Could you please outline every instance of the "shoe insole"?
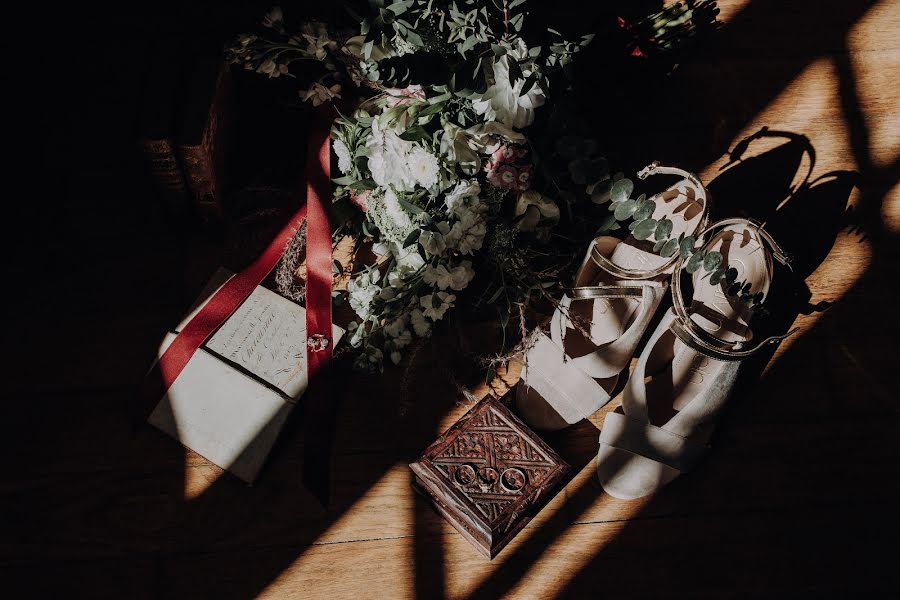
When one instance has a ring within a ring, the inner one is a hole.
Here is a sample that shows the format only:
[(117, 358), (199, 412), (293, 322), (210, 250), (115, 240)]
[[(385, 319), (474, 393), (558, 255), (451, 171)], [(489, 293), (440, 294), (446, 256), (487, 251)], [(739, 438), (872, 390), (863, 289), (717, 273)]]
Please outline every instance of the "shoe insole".
[[(710, 358), (690, 348), (668, 331), (652, 351), (648, 361), (647, 373), (656, 373), (647, 384), (647, 402), (651, 424), (663, 425), (708, 386), (714, 385), (725, 363)], [(694, 275), (693, 299), (689, 311), (692, 320), (705, 330), (723, 340), (737, 342), (750, 340), (753, 335), (748, 326), (751, 315), (750, 306), (738, 298), (727, 294), (729, 284), (724, 281), (716, 286), (708, 282), (708, 273), (701, 267)], [(772, 268), (771, 257), (754, 231), (741, 224), (725, 228), (706, 245), (706, 251), (719, 251), (723, 256), (722, 266), (735, 268), (738, 273), (736, 282), (751, 282), (751, 293), (761, 292), (767, 294), (771, 282)]]
[[(603, 298), (592, 301), (577, 301), (570, 303), (569, 318), (576, 327), (567, 331), (565, 338), (565, 346), (569, 356), (578, 357), (594, 352), (601, 346), (612, 342), (619, 338), (630, 325), (636, 314), (641, 301), (636, 298)], [(658, 221), (667, 218), (673, 222), (672, 237), (695, 232), (703, 213), (703, 202), (697, 199), (694, 189), (683, 180), (663, 192), (652, 197), (656, 204), (652, 217)], [(625, 269), (643, 271), (652, 270), (666, 263), (669, 259), (653, 252), (654, 240), (639, 240), (631, 235), (617, 245), (609, 258), (611, 262)], [(614, 285), (626, 285), (630, 282), (616, 279), (587, 257), (578, 272), (575, 283), (576, 287), (596, 286), (601, 284)], [(669, 276), (665, 274), (658, 279), (664, 279)]]

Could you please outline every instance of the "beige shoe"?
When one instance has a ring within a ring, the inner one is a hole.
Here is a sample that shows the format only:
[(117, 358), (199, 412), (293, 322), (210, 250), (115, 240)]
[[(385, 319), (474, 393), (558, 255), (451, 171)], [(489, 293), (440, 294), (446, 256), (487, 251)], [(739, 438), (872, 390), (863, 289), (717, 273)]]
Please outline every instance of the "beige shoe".
[[(679, 259), (673, 283), (673, 308), (668, 311), (646, 345), (624, 391), (621, 411), (607, 414), (601, 431), (597, 470), (601, 484), (610, 495), (623, 499), (632, 499), (651, 494), (683, 472), (688, 471), (705, 452), (717, 417), (730, 395), (742, 360), (794, 333), (771, 337), (754, 344), (749, 323), (752, 311), (751, 305), (726, 291), (731, 284), (725, 281), (714, 286), (705, 280), (704, 268), (693, 274), (694, 291), (690, 309), (685, 307), (678, 274), (684, 261)], [(727, 219), (714, 224), (701, 234), (702, 252), (718, 251), (722, 256), (722, 267), (737, 269), (736, 281), (750, 283), (749, 294), (767, 294), (772, 278), (773, 256), (785, 265), (789, 260), (775, 241), (758, 223), (743, 219)]]
[[(534, 428), (546, 430), (560, 429), (586, 418), (607, 403), (621, 371), (627, 367), (668, 286), (668, 281), (678, 259), (678, 253), (668, 258), (653, 252), (653, 243), (630, 236), (624, 241), (603, 235), (592, 242), (577, 274), (572, 294), (563, 297), (551, 320), (549, 337), (541, 333), (535, 343), (525, 354), (522, 380), (516, 395), (516, 409), (519, 416)], [(651, 198), (657, 204), (651, 218), (672, 220), (672, 237), (692, 235), (705, 226), (708, 212), (707, 191), (695, 176), (680, 169), (659, 166), (655, 163), (638, 174), (642, 180), (650, 174), (674, 174), (684, 178), (663, 192)]]

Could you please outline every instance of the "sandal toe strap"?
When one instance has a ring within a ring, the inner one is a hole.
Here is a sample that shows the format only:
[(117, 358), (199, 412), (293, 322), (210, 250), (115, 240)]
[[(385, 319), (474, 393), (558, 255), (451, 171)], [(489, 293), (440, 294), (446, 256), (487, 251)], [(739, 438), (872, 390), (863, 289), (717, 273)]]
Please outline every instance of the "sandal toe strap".
[(643, 295), (643, 289), (644, 285), (600, 285), (596, 286), (575, 287), (571, 289), (572, 294), (571, 301), (596, 299), (601, 298), (641, 298)]
[(587, 416), (582, 414), (578, 407), (584, 405), (584, 397), (596, 398), (596, 405), (603, 406), (609, 399), (609, 393), (591, 377), (572, 363), (571, 359), (567, 359), (563, 350), (543, 334), (539, 334), (535, 343), (526, 354), (526, 362), (523, 368), (522, 379), (525, 384), (532, 388), (547, 401), (553, 405), (555, 410), (568, 422), (573, 423)]
[(690, 470), (707, 450), (707, 446), (641, 420), (637, 420), (620, 413), (611, 412), (606, 415), (599, 438), (600, 442), (664, 464), (683, 472)]

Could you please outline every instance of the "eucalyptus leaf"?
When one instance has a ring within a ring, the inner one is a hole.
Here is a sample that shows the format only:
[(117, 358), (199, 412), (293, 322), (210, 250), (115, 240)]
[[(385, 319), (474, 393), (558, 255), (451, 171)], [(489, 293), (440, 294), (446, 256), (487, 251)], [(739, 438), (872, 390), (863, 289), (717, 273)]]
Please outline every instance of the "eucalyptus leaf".
[(725, 272), (725, 268), (718, 268), (710, 274), (709, 284), (713, 285), (717, 285), (723, 280)]
[(732, 285), (737, 279), (738, 273), (737, 269), (733, 267), (727, 269), (725, 277), (727, 282)]
[(689, 274), (694, 274), (701, 266), (703, 262), (703, 254), (700, 252), (695, 252), (688, 260), (685, 269)]
[(618, 225), (614, 215), (610, 214), (602, 221), (595, 235), (600, 235), (612, 230), (613, 230), (613, 225)]
[(632, 232), (637, 240), (644, 240), (649, 239), (656, 229), (657, 225), (657, 221), (652, 218), (648, 218), (639, 222)]
[(653, 247), (653, 251), (658, 254), (660, 250), (666, 242), (668, 240), (664, 239), (661, 239), (656, 241)]
[(675, 254), (678, 249), (678, 241), (674, 239), (669, 239), (663, 246), (660, 251), (660, 254), (665, 257), (670, 257)]
[(630, 196), (634, 188), (633, 182), (630, 179), (624, 178), (613, 183), (611, 190), (611, 200), (617, 203), (626, 201)]
[(658, 221), (657, 227), (655, 233), (655, 239), (659, 241), (664, 242), (670, 236), (673, 229), (673, 223), (669, 218), (664, 218)]
[(704, 269), (708, 272), (715, 272), (723, 260), (723, 257), (721, 253), (717, 251), (711, 251), (704, 256), (703, 263)]
[(642, 220), (649, 219), (655, 211), (656, 207), (655, 201), (647, 199), (643, 193), (638, 199), (638, 207), (635, 213), (634, 218), (637, 220)]
[(637, 201), (633, 199), (629, 199), (618, 203), (615, 206), (614, 215), (617, 220), (622, 221), (632, 216), (637, 208)]
[(693, 252), (696, 241), (693, 236), (687, 236), (680, 239), (679, 245), (679, 249), (681, 257), (686, 258), (690, 256)]

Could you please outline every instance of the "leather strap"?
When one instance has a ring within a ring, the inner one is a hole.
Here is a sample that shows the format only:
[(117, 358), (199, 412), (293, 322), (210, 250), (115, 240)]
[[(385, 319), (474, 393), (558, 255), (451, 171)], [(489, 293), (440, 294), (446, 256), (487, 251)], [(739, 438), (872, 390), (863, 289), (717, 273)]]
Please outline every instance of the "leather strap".
[(571, 289), (572, 294), (571, 301), (596, 299), (599, 298), (641, 298), (643, 294), (643, 285), (601, 285), (597, 286), (592, 286), (576, 287)]
[[(681, 341), (696, 351), (715, 359), (725, 361), (733, 361), (742, 360), (755, 354), (767, 347), (778, 343), (800, 330), (796, 327), (783, 335), (771, 336), (760, 341), (749, 348), (745, 347), (745, 342), (737, 342), (720, 339), (702, 328), (691, 319), (682, 292), (680, 274), (685, 262), (685, 257), (679, 256), (672, 281), (673, 308), (676, 316), (669, 327)], [(752, 229), (768, 244), (772, 251), (772, 256), (782, 264), (790, 268), (791, 256), (785, 252), (759, 222), (751, 219), (739, 218), (729, 218), (717, 222), (704, 229), (696, 238), (702, 241), (711, 233), (731, 225), (743, 225)]]
[[(643, 280), (652, 279), (673, 270), (679, 256), (677, 252), (668, 260), (657, 268), (649, 270), (637, 270), (624, 268), (616, 264), (606, 257), (593, 244), (590, 256), (599, 267), (619, 279), (630, 280)], [(664, 174), (681, 176), (686, 184), (694, 188), (695, 200), (702, 203), (702, 215), (697, 227), (701, 231), (708, 224), (709, 208), (709, 198), (705, 187), (696, 175), (675, 167), (660, 166), (659, 161), (655, 161), (637, 173), (638, 178), (642, 180), (653, 174)]]
[(681, 436), (661, 427), (614, 412), (606, 414), (599, 438), (600, 442), (664, 464), (684, 472), (689, 471), (706, 451), (708, 447), (688, 438)]

